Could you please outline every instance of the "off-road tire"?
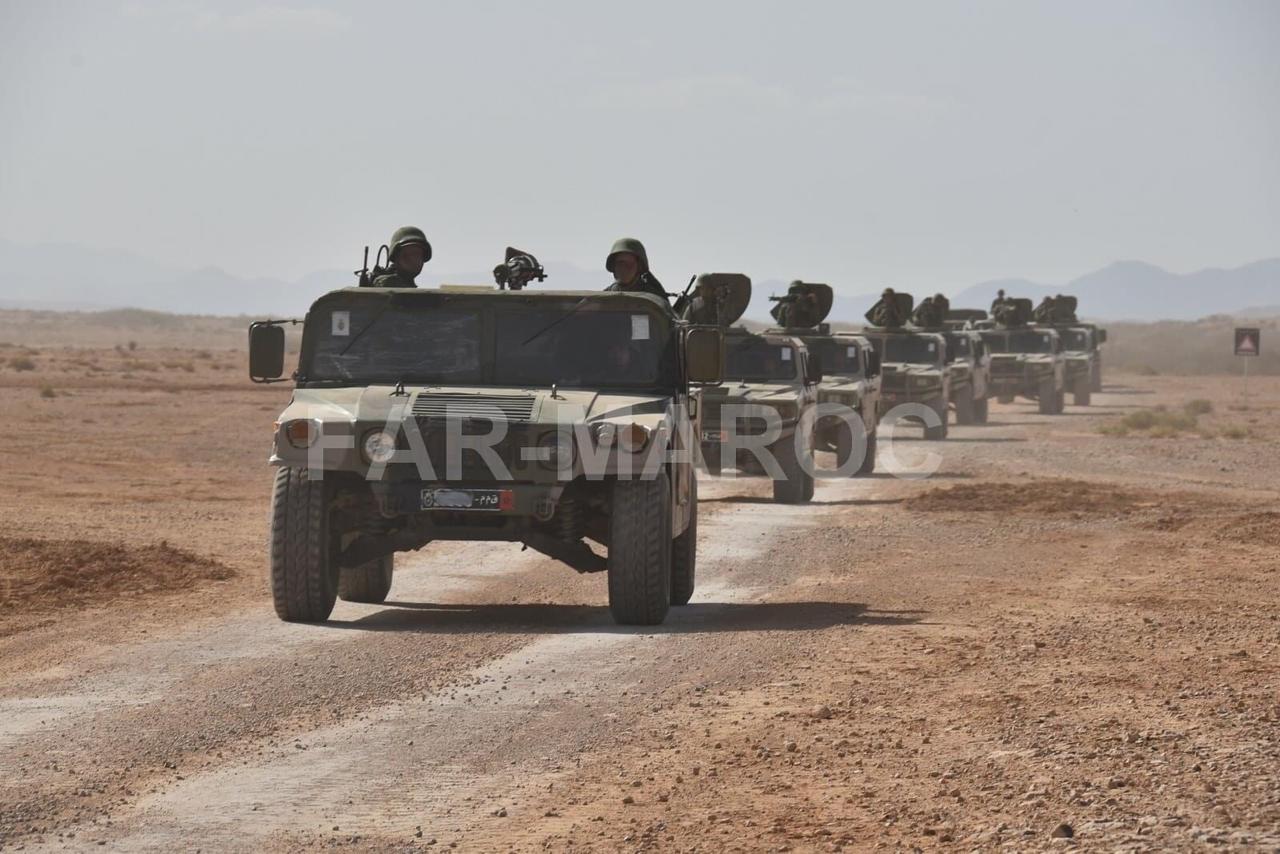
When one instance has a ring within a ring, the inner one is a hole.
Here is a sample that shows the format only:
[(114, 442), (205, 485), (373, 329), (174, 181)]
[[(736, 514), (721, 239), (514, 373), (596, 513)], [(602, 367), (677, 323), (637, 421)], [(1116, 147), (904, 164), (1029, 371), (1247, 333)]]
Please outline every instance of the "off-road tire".
[(722, 475), (723, 463), (723, 446), (717, 443), (708, 451), (702, 453), (703, 461), (709, 475), (718, 476)]
[(690, 487), (690, 517), (686, 530), (672, 541), (670, 596), (670, 604), (674, 606), (683, 606), (688, 604), (695, 589), (697, 538), (698, 493), (696, 472), (693, 472)]
[(1055, 414), (1055, 407), (1057, 392), (1052, 379), (1041, 382), (1037, 393), (1038, 413), (1048, 415)]
[(969, 425), (974, 423), (975, 419), (975, 402), (972, 388), (963, 390), (955, 401), (956, 409), (956, 423), (960, 425)]
[(338, 575), (335, 551), (329, 524), (330, 487), (325, 480), (311, 480), (307, 469), (284, 467), (277, 470), (273, 492), (271, 524), (270, 574), (274, 606), (279, 619), (290, 622), (324, 622), (333, 610), (337, 593)]
[(997, 401), (1002, 404), (1010, 404), (1015, 401), (1016, 395), (1003, 393), (997, 395)]
[(340, 569), (337, 594), (343, 601), (375, 604), (384, 602), (389, 594), (393, 582), (394, 566), (394, 555), (387, 555), (356, 567)]
[(1056, 390), (1054, 398), (1054, 414), (1063, 414), (1065, 410), (1066, 400), (1066, 393), (1065, 388)]
[(855, 474), (858, 476), (867, 476), (875, 472), (876, 464), (877, 432), (873, 431), (866, 436), (865, 454), (862, 463)]
[(948, 435), (949, 408), (945, 398), (939, 398), (937, 402), (930, 405), (940, 418), (941, 422), (939, 426), (935, 427), (931, 427), (925, 426), (924, 433), (925, 440), (945, 440)]
[(1090, 379), (1092, 392), (1102, 392), (1102, 372), (1100, 362), (1095, 361), (1091, 367), (1091, 377)]
[(616, 622), (623, 625), (658, 625), (666, 618), (670, 605), (673, 544), (671, 534), (671, 498), (668, 475), (661, 471), (654, 479), (618, 480), (613, 482), (607, 569), (610, 610)]
[[(777, 442), (770, 448), (783, 472), (783, 478), (773, 480), (773, 496), (775, 503), (798, 504), (808, 502), (813, 496), (813, 477), (812, 470), (806, 470), (802, 463), (796, 448), (796, 433)], [(808, 452), (812, 461), (812, 452), (811, 447)]]
[(974, 402), (974, 419), (976, 424), (984, 424), (988, 423), (989, 415), (989, 398), (983, 398)]
[(1091, 402), (1091, 386), (1089, 378), (1081, 377), (1076, 383), (1073, 392), (1073, 405), (1078, 406), (1089, 406)]

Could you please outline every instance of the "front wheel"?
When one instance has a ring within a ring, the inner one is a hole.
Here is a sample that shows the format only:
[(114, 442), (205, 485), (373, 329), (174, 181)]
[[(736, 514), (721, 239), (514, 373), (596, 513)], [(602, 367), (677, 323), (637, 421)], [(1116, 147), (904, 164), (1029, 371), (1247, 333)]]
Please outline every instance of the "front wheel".
[(1091, 402), (1091, 388), (1089, 378), (1083, 377), (1076, 382), (1073, 392), (1073, 405), (1078, 406), (1089, 406)]
[(389, 594), (392, 585), (394, 570), (394, 555), (387, 555), (356, 567), (344, 568), (340, 571), (338, 585), (338, 595), (343, 601), (376, 604), (384, 602)]
[(948, 429), (949, 409), (945, 397), (939, 399), (932, 407), (940, 420), (940, 424), (935, 427), (926, 426), (924, 430), (924, 438), (928, 440), (945, 440), (948, 435)]
[(1055, 405), (1057, 394), (1053, 380), (1051, 379), (1042, 382), (1038, 389), (1037, 395), (1038, 413), (1048, 415), (1055, 414)]
[(695, 586), (697, 538), (698, 493), (696, 473), (691, 473), (692, 477), (690, 485), (690, 517), (686, 530), (672, 541), (670, 604), (676, 606), (686, 606), (693, 595)]
[(311, 480), (307, 469), (283, 467), (277, 470), (272, 498), (270, 573), (274, 607), (279, 619), (290, 622), (322, 622), (328, 619), (336, 601), (338, 576), (335, 548), (331, 535), (329, 513), (331, 490), (326, 480)]
[(960, 392), (956, 400), (956, 422), (960, 425), (968, 425), (974, 423), (975, 419), (975, 403), (972, 389), (968, 389)]
[(664, 621), (670, 608), (672, 571), (671, 502), (669, 480), (666, 472), (660, 472), (655, 478), (647, 480), (618, 480), (613, 483), (607, 564), (609, 607), (616, 622), (625, 625), (657, 625)]
[(803, 464), (801, 456), (796, 447), (797, 433), (792, 436), (781, 440), (773, 445), (772, 449), (783, 474), (782, 478), (773, 480), (773, 493), (774, 501), (779, 503), (794, 504), (804, 503), (812, 499), (814, 492), (814, 479), (812, 469), (812, 445), (807, 443), (805, 450), (809, 463), (807, 467)]
[(988, 423), (989, 413), (989, 398), (983, 398), (974, 402), (974, 412), (975, 422), (979, 424), (984, 424)]

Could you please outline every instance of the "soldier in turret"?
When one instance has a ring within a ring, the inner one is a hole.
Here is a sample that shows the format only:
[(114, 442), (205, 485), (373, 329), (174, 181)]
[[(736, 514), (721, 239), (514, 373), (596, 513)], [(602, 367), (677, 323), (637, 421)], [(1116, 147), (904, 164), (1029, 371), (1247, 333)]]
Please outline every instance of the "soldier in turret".
[(390, 288), (417, 288), (415, 280), (425, 264), (432, 256), (432, 248), (423, 231), (416, 226), (403, 226), (394, 232), (389, 243), (388, 267), (386, 271), (377, 276), (371, 283), (373, 287)]
[(902, 326), (907, 320), (900, 315), (896, 294), (892, 288), (885, 288), (880, 299), (865, 315), (869, 323), (875, 326), (889, 328)]
[(1056, 302), (1054, 297), (1046, 295), (1038, 306), (1033, 310), (1033, 318), (1037, 323), (1050, 324), (1054, 323), (1057, 319), (1057, 315)]
[(642, 243), (635, 238), (621, 238), (614, 243), (606, 260), (605, 269), (614, 275), (615, 281), (606, 290), (613, 291), (650, 293), (666, 301), (669, 297), (663, 286), (650, 271), (647, 253)]
[(999, 289), (996, 296), (991, 305), (991, 312), (993, 316), (996, 314), (998, 308), (1009, 302), (1006, 298), (1005, 292), (1003, 289)]

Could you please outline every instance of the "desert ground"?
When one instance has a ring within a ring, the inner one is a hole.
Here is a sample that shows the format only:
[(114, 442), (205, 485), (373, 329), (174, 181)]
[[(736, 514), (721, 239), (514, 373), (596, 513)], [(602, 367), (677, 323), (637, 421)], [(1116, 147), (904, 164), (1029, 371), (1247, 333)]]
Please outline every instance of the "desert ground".
[[(1093, 406), (1041, 417), (1030, 402), (993, 406), (989, 426), (953, 427), (950, 440), (924, 443), (910, 427), (882, 447), (878, 477), (822, 482), (811, 506), (773, 505), (764, 480), (703, 478), (697, 594), (658, 630), (619, 629), (608, 617), (604, 577), (583, 576), (517, 545), (452, 543), (399, 556), (391, 599), (382, 605), (339, 604), (327, 625), (287, 625), (275, 619), (266, 585), (271, 424), (290, 391), (246, 382), (241, 328), (204, 337), (181, 328), (147, 339), (21, 337), (18, 327), (0, 349), (0, 400), (9, 425), (0, 458), (0, 850), (709, 851), (821, 851), (880, 849), (1152, 850), (1280, 849), (1280, 377), (1253, 377), (1245, 410), (1239, 377), (1109, 374)], [(933, 478), (894, 478), (885, 471), (929, 455), (941, 456)]]

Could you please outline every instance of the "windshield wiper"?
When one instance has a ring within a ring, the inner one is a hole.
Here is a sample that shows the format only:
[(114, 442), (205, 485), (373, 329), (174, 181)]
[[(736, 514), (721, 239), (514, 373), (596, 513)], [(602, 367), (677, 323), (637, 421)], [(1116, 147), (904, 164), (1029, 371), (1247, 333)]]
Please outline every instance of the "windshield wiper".
[(365, 333), (375, 325), (392, 305), (398, 295), (393, 293), (389, 295), (385, 303), (375, 314), (373, 318), (353, 336), (346, 346), (339, 352), (338, 357), (345, 356), (348, 351), (356, 344)]
[(563, 315), (533, 334), (522, 342), (521, 347), (526, 346), (548, 331), (562, 323), (574, 314), (588, 301), (589, 297), (583, 297), (568, 311)]

